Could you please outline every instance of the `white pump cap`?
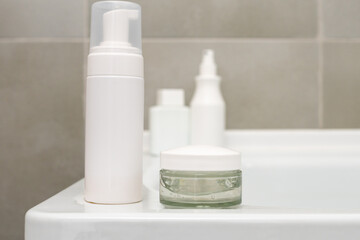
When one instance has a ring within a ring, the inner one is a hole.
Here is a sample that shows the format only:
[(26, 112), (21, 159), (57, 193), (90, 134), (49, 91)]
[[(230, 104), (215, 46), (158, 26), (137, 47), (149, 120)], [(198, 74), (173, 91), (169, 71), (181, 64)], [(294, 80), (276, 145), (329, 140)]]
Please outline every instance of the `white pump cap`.
[(170, 106), (183, 106), (184, 104), (184, 90), (182, 89), (159, 89), (157, 92), (157, 105), (160, 105), (165, 106), (163, 105)]
[(214, 51), (211, 49), (205, 49), (203, 50), (202, 61), (200, 65), (200, 75), (217, 75), (217, 66), (215, 62), (214, 55)]
[(137, 4), (131, 2), (117, 1), (101, 1), (93, 4), (92, 7), (91, 30), (90, 51), (99, 50), (103, 51), (107, 49), (116, 50), (124, 52), (141, 53), (141, 7)]
[(193, 171), (222, 171), (241, 170), (241, 157), (240, 153), (229, 149), (220, 147), (204, 145), (189, 145), (191, 146), (182, 147), (165, 151), (161, 153), (161, 168), (170, 170)]

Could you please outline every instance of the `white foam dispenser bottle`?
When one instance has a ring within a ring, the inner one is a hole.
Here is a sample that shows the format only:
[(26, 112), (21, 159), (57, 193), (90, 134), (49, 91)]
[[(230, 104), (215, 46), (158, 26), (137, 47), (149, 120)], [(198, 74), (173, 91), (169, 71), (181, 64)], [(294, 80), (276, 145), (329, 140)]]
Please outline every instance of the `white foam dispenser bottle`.
[(109, 204), (122, 204), (142, 201), (142, 149), (144, 94), (143, 61), (141, 47), (141, 9), (139, 5), (134, 3), (118, 1), (103, 1), (92, 4), (90, 51), (88, 58), (88, 75), (86, 85), (86, 121), (85, 154), (85, 200), (92, 203)]

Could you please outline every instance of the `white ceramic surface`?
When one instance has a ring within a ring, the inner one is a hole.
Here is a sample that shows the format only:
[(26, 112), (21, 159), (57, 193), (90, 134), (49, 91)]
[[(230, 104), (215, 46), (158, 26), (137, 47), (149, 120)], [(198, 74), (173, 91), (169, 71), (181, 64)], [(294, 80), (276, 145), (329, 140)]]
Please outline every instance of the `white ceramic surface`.
[[(159, 159), (144, 154), (144, 202), (126, 205), (97, 205), (83, 202), (83, 184), (82, 180), (28, 211), (26, 215), (25, 240), (53, 240), (104, 239), (108, 240), (129, 239), (135, 240), (146, 239), (152, 240), (172, 239), (176, 240), (193, 239), (217, 240), (222, 238), (255, 240), (266, 239), (302, 239), (360, 239), (360, 145), (360, 130), (334, 130), (252, 131), (227, 131), (227, 146), (242, 152), (243, 184), (243, 205), (230, 209), (169, 209), (161, 205), (158, 200), (158, 181)], [(149, 136), (145, 135), (145, 152), (148, 147), (147, 140)]]

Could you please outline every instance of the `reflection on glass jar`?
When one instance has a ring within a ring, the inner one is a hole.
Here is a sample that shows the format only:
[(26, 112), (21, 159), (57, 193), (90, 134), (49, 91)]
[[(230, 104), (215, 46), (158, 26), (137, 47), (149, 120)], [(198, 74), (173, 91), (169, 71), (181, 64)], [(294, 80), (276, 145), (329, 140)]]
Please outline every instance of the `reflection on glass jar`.
[(178, 171), (162, 169), (160, 172), (160, 202), (166, 205), (185, 207), (226, 207), (241, 204), (241, 196), (242, 174), (240, 170), (222, 171)]

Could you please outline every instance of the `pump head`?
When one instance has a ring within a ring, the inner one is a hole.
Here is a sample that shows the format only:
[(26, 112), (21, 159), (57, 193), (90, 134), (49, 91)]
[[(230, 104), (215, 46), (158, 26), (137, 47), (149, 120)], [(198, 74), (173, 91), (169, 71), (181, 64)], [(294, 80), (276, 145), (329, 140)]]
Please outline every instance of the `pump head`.
[(103, 16), (103, 40), (101, 43), (102, 46), (110, 45), (108, 46), (116, 46), (131, 47), (129, 40), (129, 25), (130, 20), (136, 20), (138, 16), (138, 12), (134, 10), (119, 9), (106, 12)]
[(211, 49), (205, 49), (203, 50), (202, 61), (200, 67), (200, 75), (216, 75), (217, 73), (217, 66), (215, 62), (214, 55), (214, 51)]
[(139, 5), (134, 3), (121, 1), (101, 1), (93, 4), (92, 7), (91, 30), (90, 47), (90, 51), (108, 51), (108, 49), (112, 49), (115, 51), (120, 51), (137, 53), (141, 53), (141, 9)]

